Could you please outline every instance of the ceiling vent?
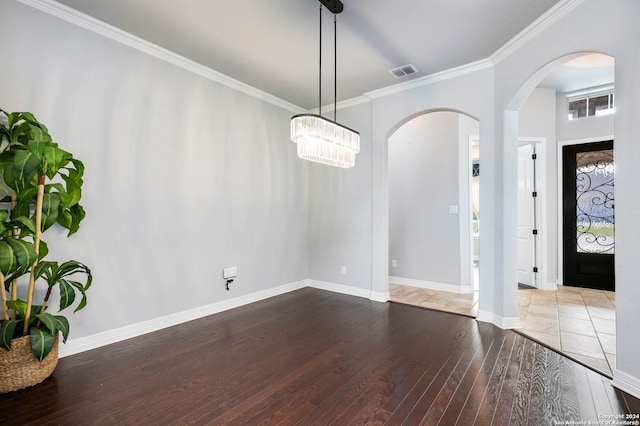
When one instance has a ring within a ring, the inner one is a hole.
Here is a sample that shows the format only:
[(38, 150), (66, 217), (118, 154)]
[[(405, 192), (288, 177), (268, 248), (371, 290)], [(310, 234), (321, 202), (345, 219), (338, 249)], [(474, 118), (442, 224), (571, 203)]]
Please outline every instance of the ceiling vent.
[(389, 70), (390, 73), (396, 78), (401, 78), (415, 73), (418, 72), (414, 65), (410, 64), (393, 69)]

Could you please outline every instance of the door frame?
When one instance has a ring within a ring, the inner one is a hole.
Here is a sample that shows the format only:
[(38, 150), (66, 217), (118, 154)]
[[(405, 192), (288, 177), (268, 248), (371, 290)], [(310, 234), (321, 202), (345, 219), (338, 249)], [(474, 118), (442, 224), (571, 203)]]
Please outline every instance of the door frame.
[(480, 143), (479, 135), (469, 135), (466, 142), (466, 147), (459, 151), (464, 155), (460, 155), (459, 174), (459, 179), (460, 185), (459, 189), (461, 210), (460, 219), (461, 274), (463, 287), (469, 292), (479, 291), (479, 283), (475, 282), (475, 269), (473, 226), (473, 177), (471, 172), (473, 163), (473, 145)]
[(562, 173), (563, 155), (563, 146), (600, 142), (604, 140), (614, 140), (615, 145), (615, 139), (613, 135), (604, 135), (602, 136), (560, 141), (558, 141), (557, 148), (557, 194), (557, 221), (558, 229), (557, 233), (558, 239), (558, 246), (557, 250), (558, 256), (557, 263), (558, 267), (557, 284), (560, 285), (564, 285), (563, 280), (564, 275), (563, 242), (563, 232), (564, 232), (562, 207), (563, 203)]
[(556, 290), (556, 283), (548, 269), (548, 264), (547, 260), (548, 252), (547, 248), (549, 235), (548, 225), (548, 190), (547, 181), (548, 177), (547, 166), (547, 160), (546, 137), (518, 137), (518, 146), (529, 145), (534, 145), (537, 157), (536, 170), (536, 189), (538, 193), (538, 197), (536, 197), (536, 219), (538, 228), (536, 254), (538, 270), (538, 274), (536, 277), (536, 285), (539, 290)]

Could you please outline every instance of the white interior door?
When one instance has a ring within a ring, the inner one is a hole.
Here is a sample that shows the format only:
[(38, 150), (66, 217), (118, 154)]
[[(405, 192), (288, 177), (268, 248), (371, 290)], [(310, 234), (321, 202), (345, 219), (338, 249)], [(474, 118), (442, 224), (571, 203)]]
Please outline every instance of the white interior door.
[(537, 287), (535, 270), (536, 264), (536, 244), (534, 232), (536, 222), (535, 211), (535, 198), (533, 195), (535, 191), (535, 167), (533, 157), (534, 153), (534, 144), (519, 146), (518, 153), (518, 200), (517, 223), (517, 255), (518, 283), (534, 287)]

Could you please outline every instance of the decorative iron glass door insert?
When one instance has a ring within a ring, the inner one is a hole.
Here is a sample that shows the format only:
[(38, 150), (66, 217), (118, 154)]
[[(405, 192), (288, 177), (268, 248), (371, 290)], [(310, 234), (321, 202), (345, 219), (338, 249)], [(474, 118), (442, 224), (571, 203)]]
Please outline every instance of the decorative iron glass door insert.
[(615, 238), (614, 227), (614, 183), (615, 169), (613, 147), (613, 141), (567, 146), (563, 147), (563, 265), (564, 272), (563, 283), (566, 285), (611, 290), (615, 289), (614, 268)]

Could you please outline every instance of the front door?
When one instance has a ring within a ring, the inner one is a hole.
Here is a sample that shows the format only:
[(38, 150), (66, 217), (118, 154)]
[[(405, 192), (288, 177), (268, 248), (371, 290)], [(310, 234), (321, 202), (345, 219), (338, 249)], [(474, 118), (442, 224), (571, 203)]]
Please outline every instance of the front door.
[(583, 287), (614, 291), (615, 287), (614, 272), (614, 163), (613, 141), (563, 146), (563, 285)]

